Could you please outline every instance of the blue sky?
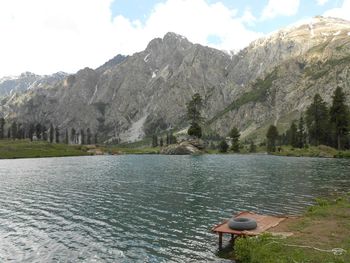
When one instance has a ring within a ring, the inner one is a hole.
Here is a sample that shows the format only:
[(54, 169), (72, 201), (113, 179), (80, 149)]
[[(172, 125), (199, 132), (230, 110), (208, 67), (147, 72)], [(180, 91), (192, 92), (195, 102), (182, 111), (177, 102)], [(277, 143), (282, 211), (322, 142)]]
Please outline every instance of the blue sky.
[(39, 74), (51, 74), (58, 71), (73, 73), (84, 67), (96, 68), (118, 54), (131, 55), (145, 49), (150, 41), (157, 37), (162, 37), (168, 32), (174, 32), (185, 37), (190, 41), (229, 52), (236, 52), (245, 47), (255, 40), (291, 24), (312, 23), (311, 18), (317, 15), (331, 16), (350, 20), (350, 0), (247, 0), (243, 1), (225, 0), (152, 0), (145, 1), (127, 0), (20, 0), (0, 0), (0, 30), (2, 39), (7, 39), (1, 42), (0, 51), (0, 76), (17, 75), (25, 71), (29, 71)]
[[(300, 20), (324, 14), (328, 10), (341, 7), (343, 1), (339, 0), (335, 0), (327, 1), (324, 5), (319, 5), (316, 0), (301, 0), (297, 14), (290, 16), (281, 16), (270, 20), (257, 22), (253, 25), (248, 25), (248, 28), (258, 32), (269, 33)], [(165, 1), (157, 0), (138, 1), (136, 0), (114, 0), (111, 6), (113, 16), (122, 15), (132, 20), (138, 20), (145, 22), (152, 12), (155, 5)], [(252, 14), (256, 17), (260, 16), (264, 7), (268, 4), (268, 0), (246, 0), (242, 1), (228, 0), (223, 0), (219, 1), (213, 0), (205, 0), (210, 4), (220, 2), (231, 9), (235, 9), (238, 11), (237, 16), (243, 15), (244, 12), (247, 8), (251, 10)], [(279, 0), (282, 2), (285, 0)]]

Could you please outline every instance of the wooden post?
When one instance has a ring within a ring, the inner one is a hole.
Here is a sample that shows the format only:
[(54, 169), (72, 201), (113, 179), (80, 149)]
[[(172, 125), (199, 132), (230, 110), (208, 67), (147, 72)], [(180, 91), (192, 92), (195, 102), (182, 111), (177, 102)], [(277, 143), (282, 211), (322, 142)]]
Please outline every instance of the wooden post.
[(223, 249), (222, 248), (222, 241), (223, 243), (222, 238), (223, 240), (222, 236), (223, 238), (223, 233), (221, 232), (219, 232), (219, 250)]

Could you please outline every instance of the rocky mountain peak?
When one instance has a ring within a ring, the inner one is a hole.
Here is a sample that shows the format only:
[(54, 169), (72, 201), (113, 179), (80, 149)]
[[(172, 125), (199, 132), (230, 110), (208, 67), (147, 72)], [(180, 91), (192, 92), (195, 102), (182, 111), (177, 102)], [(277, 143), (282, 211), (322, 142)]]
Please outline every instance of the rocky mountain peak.
[(168, 32), (163, 38), (156, 38), (151, 41), (148, 45), (146, 49), (146, 51), (157, 52), (162, 49), (166, 49), (170, 50), (177, 49), (184, 50), (192, 46), (193, 44), (188, 41), (187, 38), (172, 32)]
[[(118, 55), (95, 70), (86, 68), (61, 80), (51, 82), (36, 81), (30, 86), (45, 87), (22, 93), (16, 100), (4, 100), (6, 104), (0, 106), (7, 115), (24, 123), (30, 120), (43, 123), (51, 122), (63, 129), (89, 129), (105, 140), (120, 139), (124, 142), (137, 140), (174, 128), (178, 130), (186, 128), (186, 104), (193, 94), (199, 92), (205, 103), (202, 114), (207, 121), (208, 129), (225, 137), (232, 126), (238, 127), (244, 137), (265, 134), (264, 128), (273, 123), (288, 123), (304, 110), (316, 92), (322, 94), (328, 103), (336, 85), (342, 85), (346, 93), (350, 95), (349, 82), (350, 76), (350, 22), (332, 18), (316, 17), (306, 23), (288, 27), (256, 41), (232, 57), (220, 51), (189, 42), (185, 37), (169, 32), (162, 38), (157, 38), (151, 41), (145, 50), (128, 57)], [(16, 81), (6, 84), (25, 90), (29, 85)]]

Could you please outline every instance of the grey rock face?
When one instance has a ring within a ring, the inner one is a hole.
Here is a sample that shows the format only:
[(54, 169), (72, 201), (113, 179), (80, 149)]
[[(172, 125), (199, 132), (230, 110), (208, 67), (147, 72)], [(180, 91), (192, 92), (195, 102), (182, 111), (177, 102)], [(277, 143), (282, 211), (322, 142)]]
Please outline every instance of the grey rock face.
[(62, 130), (68, 128), (82, 129), (90, 128), (94, 134), (98, 132), (105, 140), (119, 138), (123, 141), (135, 141), (154, 133), (171, 128), (180, 129), (187, 127), (186, 115), (186, 104), (194, 93), (199, 92), (204, 102), (203, 114), (206, 119), (208, 128), (224, 136), (234, 125), (239, 128), (243, 137), (261, 138), (265, 128), (272, 123), (277, 124), (283, 129), (309, 105), (315, 93), (319, 93), (329, 102), (334, 90), (338, 84), (350, 95), (349, 80), (350, 22), (338, 19), (317, 17), (309, 24), (282, 30), (267, 37), (256, 41), (240, 52), (232, 57), (221, 51), (191, 43), (181, 36), (171, 33), (151, 41), (145, 50), (128, 57), (118, 56), (95, 70), (86, 68), (57, 82), (34, 88), (2, 100), (0, 110), (10, 119), (17, 119), (22, 123), (35, 122), (47, 123), (52, 122)]
[(11, 95), (15, 93), (21, 93), (30, 89), (34, 89), (38, 87), (52, 86), (61, 81), (68, 75), (63, 72), (59, 72), (52, 75), (42, 76), (34, 74), (29, 72), (24, 72), (20, 76), (10, 77), (5, 77), (0, 79), (0, 97), (5, 97)]
[(203, 153), (202, 150), (203, 149), (199, 143), (198, 142), (190, 141), (185, 141), (178, 144), (169, 145), (169, 146), (162, 148), (160, 152), (161, 154), (170, 155), (186, 155), (201, 154)]

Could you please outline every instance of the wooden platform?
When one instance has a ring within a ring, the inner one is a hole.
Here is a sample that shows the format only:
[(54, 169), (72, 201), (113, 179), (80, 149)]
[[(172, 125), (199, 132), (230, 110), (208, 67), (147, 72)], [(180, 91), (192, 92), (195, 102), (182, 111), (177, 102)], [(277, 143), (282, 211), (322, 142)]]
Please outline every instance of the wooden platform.
[(286, 217), (279, 217), (275, 216), (261, 215), (250, 212), (242, 212), (233, 217), (237, 218), (241, 217), (253, 219), (257, 222), (257, 228), (253, 230), (247, 231), (240, 231), (231, 229), (227, 224), (228, 220), (226, 220), (220, 224), (212, 228), (212, 231), (219, 234), (219, 248), (223, 247), (222, 246), (222, 235), (225, 234), (231, 234), (231, 236), (233, 240), (238, 237), (243, 236), (255, 236), (265, 232), (269, 229), (274, 227), (276, 226), (286, 219)]

